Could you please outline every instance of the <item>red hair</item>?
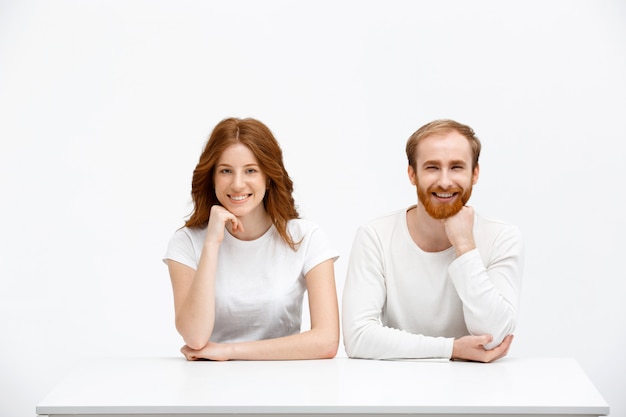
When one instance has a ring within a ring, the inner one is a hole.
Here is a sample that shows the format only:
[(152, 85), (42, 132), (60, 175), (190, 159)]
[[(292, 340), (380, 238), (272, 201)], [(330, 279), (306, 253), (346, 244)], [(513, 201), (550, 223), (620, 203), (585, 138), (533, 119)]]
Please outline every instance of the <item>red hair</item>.
[(265, 209), (269, 215), (280, 236), (292, 249), (296, 250), (298, 243), (294, 241), (287, 231), (287, 222), (291, 219), (300, 218), (293, 198), (293, 183), (284, 167), (282, 151), (277, 141), (267, 126), (257, 120), (250, 118), (243, 119), (233, 118), (226, 118), (216, 125), (208, 140), (193, 174), (191, 191), (194, 207), (191, 216), (185, 223), (186, 227), (206, 227), (209, 221), (211, 206), (220, 204), (215, 193), (214, 184), (215, 167), (223, 151), (232, 145), (240, 143), (248, 147), (257, 158), (261, 171), (267, 176), (269, 184), (263, 201)]
[(456, 131), (467, 139), (470, 143), (472, 151), (472, 171), (477, 167), (481, 149), (481, 143), (472, 128), (464, 124), (448, 119), (440, 119), (428, 123), (421, 127), (415, 132), (411, 136), (408, 140), (406, 146), (406, 153), (409, 165), (416, 171), (417, 147), (418, 143), (423, 139), (432, 135), (445, 134), (451, 131)]

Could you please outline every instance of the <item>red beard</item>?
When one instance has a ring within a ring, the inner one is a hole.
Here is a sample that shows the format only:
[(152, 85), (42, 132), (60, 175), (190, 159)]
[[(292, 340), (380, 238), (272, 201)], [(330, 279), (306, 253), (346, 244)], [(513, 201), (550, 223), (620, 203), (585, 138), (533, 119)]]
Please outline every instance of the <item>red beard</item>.
[[(419, 202), (423, 205), (426, 212), (434, 219), (444, 219), (453, 216), (459, 212), (469, 200), (472, 192), (472, 184), (466, 191), (459, 187), (456, 187), (445, 190), (443, 188), (432, 186), (425, 190), (417, 184), (417, 189)], [(432, 193), (453, 193), (457, 194), (451, 202), (438, 202)]]

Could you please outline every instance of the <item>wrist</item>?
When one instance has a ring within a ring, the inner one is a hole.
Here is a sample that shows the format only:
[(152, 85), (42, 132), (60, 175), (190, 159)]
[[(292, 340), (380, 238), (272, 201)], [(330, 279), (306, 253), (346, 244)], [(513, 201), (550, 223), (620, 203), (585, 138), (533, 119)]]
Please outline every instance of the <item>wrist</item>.
[(470, 241), (466, 241), (458, 243), (454, 245), (455, 249), (455, 253), (457, 258), (477, 248), (473, 240)]
[(226, 361), (235, 360), (237, 359), (236, 354), (236, 349), (237, 343), (223, 343), (225, 344), (220, 344), (220, 360)]
[(220, 246), (221, 246), (221, 241), (210, 240), (208, 239), (204, 241), (204, 242), (202, 250), (205, 251), (214, 252), (218, 251)]
[(450, 360), (454, 360), (459, 358), (458, 353), (458, 346), (457, 339), (453, 339), (452, 346), (452, 354), (451, 352)]

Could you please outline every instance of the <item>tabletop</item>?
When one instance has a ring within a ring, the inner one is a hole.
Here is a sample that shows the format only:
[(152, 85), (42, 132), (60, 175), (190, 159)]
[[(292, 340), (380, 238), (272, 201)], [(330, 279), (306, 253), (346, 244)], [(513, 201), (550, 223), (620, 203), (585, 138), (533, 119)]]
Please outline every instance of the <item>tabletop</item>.
[(89, 416), (170, 415), (220, 416), (236, 414), (250, 416), (267, 414), (296, 415), (417, 415), (552, 415), (598, 416), (610, 413), (608, 405), (575, 360), (567, 358), (505, 358), (490, 364), (456, 361), (392, 361), (339, 358), (324, 360), (290, 361), (236, 361), (222, 362), (202, 361), (190, 362), (181, 358), (110, 358), (89, 360), (60, 382), (35, 409), (40, 416), (81, 415)]

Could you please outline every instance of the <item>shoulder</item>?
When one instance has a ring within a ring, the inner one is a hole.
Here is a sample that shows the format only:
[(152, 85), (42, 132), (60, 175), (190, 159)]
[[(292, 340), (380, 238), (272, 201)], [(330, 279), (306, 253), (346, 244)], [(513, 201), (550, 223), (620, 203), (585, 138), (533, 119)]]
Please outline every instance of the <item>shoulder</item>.
[(477, 227), (484, 230), (498, 233), (504, 231), (514, 231), (519, 233), (519, 228), (514, 225), (499, 219), (492, 217), (485, 216), (479, 213), (476, 213), (475, 218)]
[(312, 221), (305, 219), (298, 218), (296, 219), (292, 219), (287, 222), (287, 230), (294, 240), (298, 241), (304, 238), (305, 239), (311, 235), (323, 232), (318, 224)]
[(291, 219), (287, 225), (287, 229), (292, 238), (297, 244), (297, 253), (312, 261), (311, 265), (314, 266), (322, 260), (331, 259), (337, 259), (339, 255), (336, 251), (330, 237), (317, 223), (304, 219)]
[(400, 209), (379, 216), (363, 224), (357, 230), (353, 242), (353, 247), (375, 247), (382, 252), (388, 245), (398, 241), (403, 242), (403, 237), (406, 233), (406, 213), (407, 209)]
[(520, 230), (517, 226), (496, 218), (485, 216), (477, 213), (475, 216), (475, 233), (481, 240), (493, 242), (510, 241), (520, 242), (522, 239), (522, 234)]
[(197, 252), (201, 250), (207, 232), (207, 228), (192, 228), (184, 227), (177, 230), (170, 239), (168, 247), (170, 251), (184, 250), (190, 253)]
[(193, 268), (197, 268), (197, 262), (198, 262), (207, 228), (190, 228), (184, 227), (177, 230), (170, 239), (164, 259), (171, 259), (184, 264)]
[(177, 230), (172, 237), (172, 241), (179, 241), (203, 242), (205, 236), (207, 231), (207, 227), (201, 228), (194, 228), (184, 227)]
[(400, 209), (382, 215), (369, 221), (361, 226), (359, 229), (359, 233), (373, 233), (379, 235), (389, 233), (405, 224), (406, 220), (406, 213), (407, 209)]
[(287, 222), (287, 229), (290, 231), (303, 231), (305, 232), (311, 230), (315, 230), (319, 228), (318, 224), (308, 219), (296, 218), (297, 219), (292, 219)]

